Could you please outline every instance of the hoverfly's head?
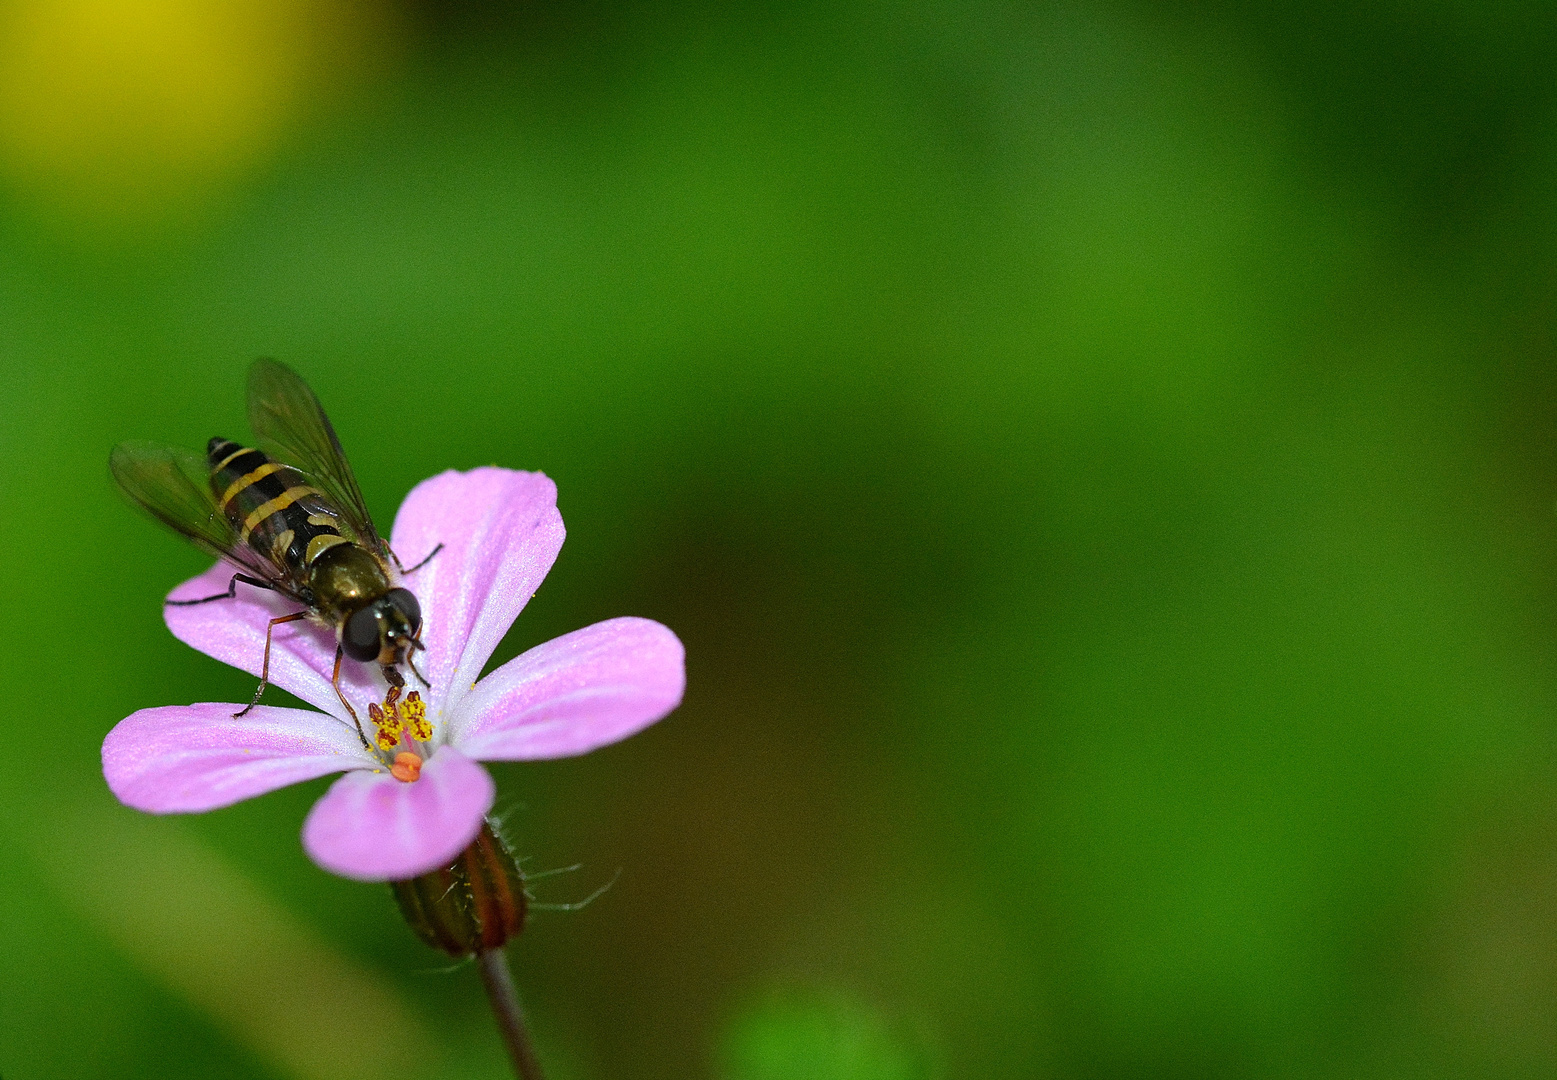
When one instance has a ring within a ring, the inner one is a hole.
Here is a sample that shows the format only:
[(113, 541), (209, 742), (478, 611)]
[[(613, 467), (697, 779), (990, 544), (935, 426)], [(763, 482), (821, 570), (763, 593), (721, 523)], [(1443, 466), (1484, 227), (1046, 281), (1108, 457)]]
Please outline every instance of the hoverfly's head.
[(340, 643), (346, 655), (361, 662), (376, 662), (388, 668), (407, 661), (411, 650), (422, 647), (418, 639), (422, 623), (419, 603), (411, 592), (404, 588), (393, 588), (377, 600), (353, 613), (342, 626)]

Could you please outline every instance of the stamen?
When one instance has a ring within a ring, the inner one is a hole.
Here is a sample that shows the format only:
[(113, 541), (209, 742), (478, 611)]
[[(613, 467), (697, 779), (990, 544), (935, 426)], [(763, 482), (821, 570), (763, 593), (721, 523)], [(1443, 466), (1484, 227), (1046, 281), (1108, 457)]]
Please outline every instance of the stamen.
[(423, 759), (417, 754), (410, 752), (403, 752), (397, 755), (393, 764), (389, 770), (396, 780), (408, 783), (417, 781), (423, 764)]
[(386, 752), (394, 749), (400, 742), (404, 724), (399, 712), (395, 707), (393, 700), (388, 699), (384, 710), (376, 703), (369, 703), (368, 708), (369, 718), (377, 727), (376, 740), (380, 749)]
[(433, 726), (426, 716), (427, 708), (418, 691), (413, 690), (401, 700), (402, 687), (390, 686), (382, 705), (370, 703), (368, 707), (369, 716), (377, 729), (377, 742), (379, 749), (387, 754), (394, 751), (400, 744), (403, 735), (413, 742), (428, 743), (432, 738)]
[(426, 705), (421, 699), (418, 691), (411, 689), (399, 711), (403, 714), (406, 728), (412, 739), (425, 743), (432, 739), (433, 725), (426, 719)]

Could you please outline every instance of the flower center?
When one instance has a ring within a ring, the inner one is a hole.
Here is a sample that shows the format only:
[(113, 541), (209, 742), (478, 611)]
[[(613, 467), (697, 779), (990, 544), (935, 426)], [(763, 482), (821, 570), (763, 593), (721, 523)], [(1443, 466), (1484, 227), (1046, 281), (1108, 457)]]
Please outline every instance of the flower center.
[(390, 769), (391, 774), (399, 781), (409, 783), (418, 779), (423, 765), (423, 759), (414, 752), (402, 752), (397, 755), (393, 764)]
[(387, 754), (400, 745), (403, 736), (408, 744), (415, 742), (428, 743), (432, 737), (433, 728), (426, 716), (426, 705), (416, 690), (409, 691), (404, 701), (400, 701), (401, 687), (390, 686), (382, 707), (377, 703), (369, 703), (368, 710), (370, 719), (377, 729), (376, 740), (379, 749)]

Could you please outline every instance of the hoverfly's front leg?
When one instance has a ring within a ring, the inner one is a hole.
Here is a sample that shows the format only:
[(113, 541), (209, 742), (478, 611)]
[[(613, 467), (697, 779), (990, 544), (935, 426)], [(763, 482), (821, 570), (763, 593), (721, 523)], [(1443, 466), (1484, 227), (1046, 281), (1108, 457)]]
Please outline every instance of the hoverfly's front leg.
[(388, 549), (391, 556), (397, 568), (402, 576), (407, 576), (414, 573), (426, 565), (446, 546), (440, 541), (425, 558), (409, 569), (405, 568), (392, 548)]
[(366, 737), (357, 714), (345, 697), (340, 688), (340, 677), (343, 654), (343, 647), (338, 644), (336, 654), (332, 679), (332, 685), (336, 692), (339, 699), (351, 717), (363, 746), (371, 753), (373, 748)]
[(261, 681), (250, 704), (237, 713), (233, 714), (233, 718), (240, 718), (253, 709), (258, 703), (268, 683), (268, 666), (272, 635), (273, 630), (276, 625), (296, 621), (304, 618), (310, 613), (306, 610), (292, 614), (271, 619), (268, 625), (262, 665)]
[(274, 586), (269, 583), (241, 573), (236, 573), (231, 579), (226, 592), (202, 598), (189, 600), (165, 600), (165, 605), (172, 606), (188, 606), (201, 604), (221, 599), (234, 599), (236, 584), (241, 581), (252, 586), (268, 590), (274, 590)]
[(430, 689), (430, 683), (415, 665), (414, 654), (416, 649), (426, 649), (418, 640), (413, 638), (410, 643), (412, 648), (406, 652), (405, 662), (423, 687)]

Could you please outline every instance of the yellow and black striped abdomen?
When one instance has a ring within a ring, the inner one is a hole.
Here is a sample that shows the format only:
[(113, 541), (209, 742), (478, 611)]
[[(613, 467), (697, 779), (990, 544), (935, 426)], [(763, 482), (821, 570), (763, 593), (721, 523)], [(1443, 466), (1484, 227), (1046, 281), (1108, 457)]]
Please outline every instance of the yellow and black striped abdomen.
[(211, 470), (211, 485), (220, 510), (232, 524), (240, 540), (268, 558), (295, 571), (300, 577), (326, 549), (348, 541), (335, 526), (339, 515), (330, 502), (295, 469), (268, 458), (263, 452), (217, 437), (208, 444), (207, 455)]

